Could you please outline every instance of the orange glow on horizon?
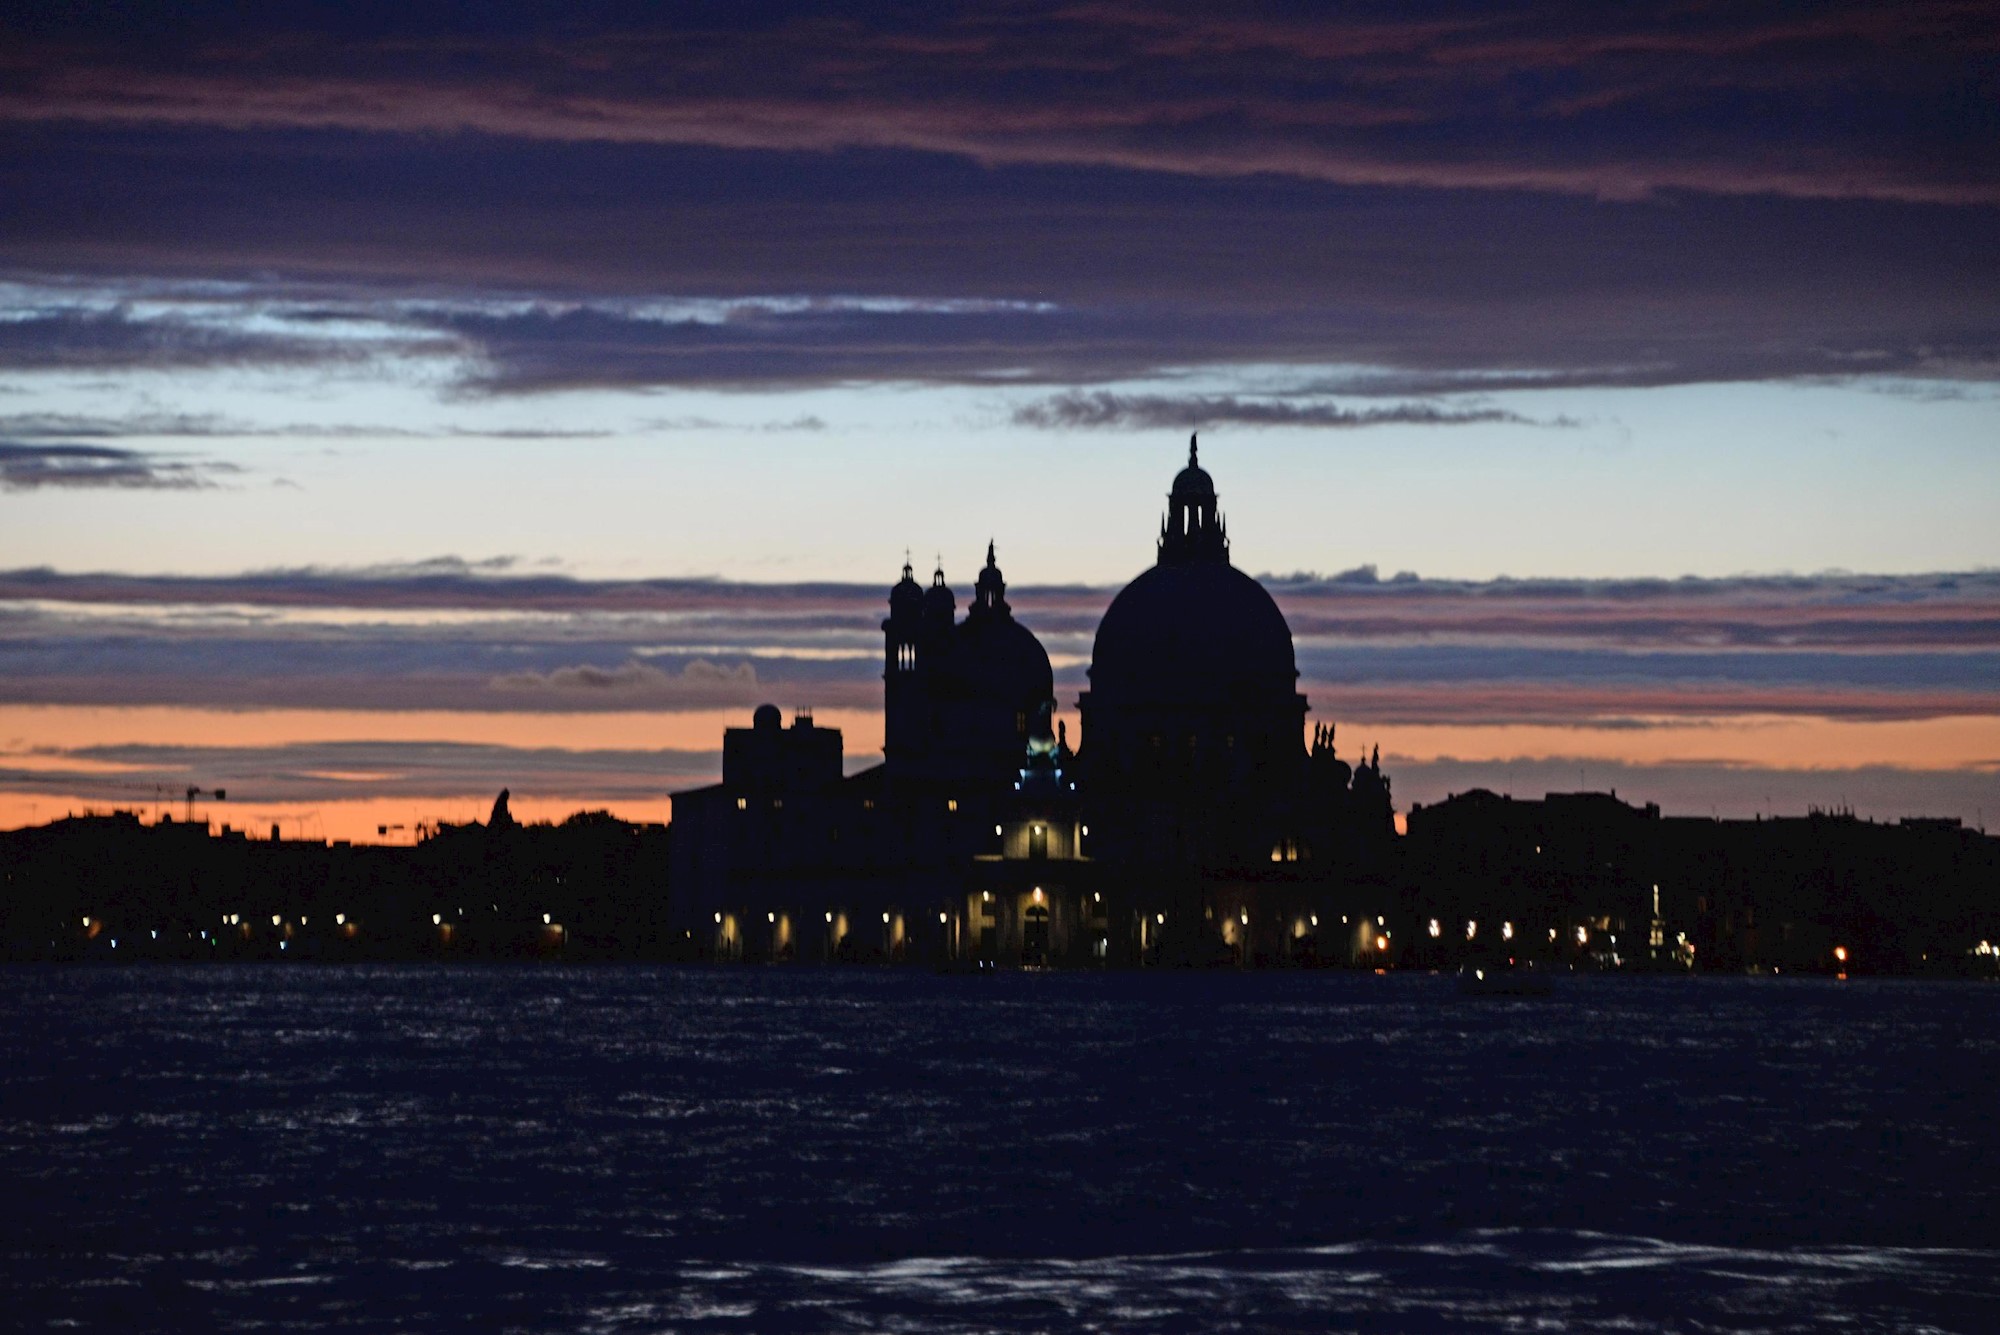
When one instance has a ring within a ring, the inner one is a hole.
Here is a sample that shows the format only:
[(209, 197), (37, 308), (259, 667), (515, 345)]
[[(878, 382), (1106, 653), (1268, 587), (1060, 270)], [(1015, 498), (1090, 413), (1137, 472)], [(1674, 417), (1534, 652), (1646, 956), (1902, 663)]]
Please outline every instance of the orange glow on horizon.
[[(0, 830), (47, 822), (72, 812), (179, 808), (174, 782), (159, 791), (135, 777), (127, 791), (118, 776), (160, 774), (159, 769), (64, 753), (73, 749), (127, 745), (236, 748), (352, 742), (451, 743), (556, 751), (688, 751), (699, 755), (677, 773), (659, 773), (657, 794), (632, 800), (538, 792), (531, 758), (519, 774), (506, 773), (502, 757), (489, 781), (441, 775), (439, 795), (382, 795), (383, 785), (423, 778), (420, 772), (394, 773), (394, 760), (353, 769), (305, 765), (293, 772), (322, 779), (333, 790), (315, 800), (257, 800), (253, 776), (191, 769), (183, 781), (232, 789), (230, 803), (197, 802), (197, 815), (264, 836), (275, 819), (291, 838), (301, 829), (350, 840), (376, 842), (376, 827), (483, 820), (500, 788), (513, 789), (516, 814), (523, 820), (559, 819), (581, 809), (604, 809), (637, 822), (669, 819), (671, 789), (713, 781), (724, 728), (748, 726), (749, 711), (558, 713), (463, 711), (229, 710), (205, 708), (0, 705), (0, 760), (34, 790), (0, 794)], [(1764, 715), (1658, 720), (1660, 726), (1606, 728), (1547, 725), (1417, 724), (1366, 730), (1358, 740), (1385, 745), (1385, 765), (1451, 760), (1496, 766), (1539, 759), (1633, 765), (1707, 764), (1799, 772), (1877, 765), (1910, 770), (1989, 772), (2000, 751), (2000, 715), (1873, 721)], [(883, 719), (879, 710), (820, 710), (817, 725), (841, 730), (850, 770), (879, 761)], [(552, 776), (548, 786), (558, 790), (571, 780)]]
[[(428, 798), (405, 797), (336, 801), (231, 803), (197, 802), (193, 818), (218, 832), (225, 824), (257, 841), (269, 838), (271, 824), (279, 824), (283, 839), (342, 840), (357, 844), (414, 844), (416, 824), (485, 822), (498, 791), (492, 793)], [(47, 824), (67, 816), (102, 815), (118, 810), (136, 811), (144, 825), (156, 823), (151, 801), (107, 801), (57, 793), (0, 793), (0, 830)], [(580, 811), (610, 809), (614, 816), (636, 823), (667, 823), (671, 817), (671, 800), (606, 802), (598, 799), (526, 796), (510, 794), (509, 810), (520, 823), (558, 822)], [(160, 807), (178, 822), (183, 812), (178, 797)], [(386, 836), (377, 833), (383, 825), (391, 828)]]

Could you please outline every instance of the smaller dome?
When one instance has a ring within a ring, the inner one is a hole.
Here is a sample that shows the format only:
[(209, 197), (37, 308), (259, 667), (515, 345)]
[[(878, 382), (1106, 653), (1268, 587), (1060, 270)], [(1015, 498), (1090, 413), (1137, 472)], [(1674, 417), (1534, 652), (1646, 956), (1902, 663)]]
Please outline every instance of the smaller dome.
[(921, 610), (923, 595), (922, 587), (914, 580), (912, 566), (907, 561), (902, 569), (901, 579), (892, 587), (889, 597), (892, 616), (905, 612), (915, 612)]
[(934, 572), (932, 584), (923, 593), (923, 608), (927, 617), (941, 618), (948, 622), (955, 616), (956, 602), (954, 593), (946, 583), (944, 574), (940, 565)]
[(1036, 636), (1025, 626), (1005, 614), (968, 618), (955, 628), (955, 676), (966, 693), (973, 698), (1003, 703), (1011, 708), (1032, 707), (1035, 702), (1054, 698), (1052, 664)]
[(770, 703), (765, 703), (757, 707), (753, 713), (753, 728), (760, 732), (776, 731), (782, 728), (782, 715), (778, 707)]

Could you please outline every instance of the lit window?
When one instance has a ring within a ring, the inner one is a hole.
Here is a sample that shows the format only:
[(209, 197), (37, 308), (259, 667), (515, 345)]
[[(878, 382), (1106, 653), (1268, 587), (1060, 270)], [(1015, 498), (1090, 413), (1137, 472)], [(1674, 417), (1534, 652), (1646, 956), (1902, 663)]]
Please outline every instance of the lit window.
[(958, 809), (958, 803), (955, 798), (947, 800), (947, 810), (955, 813)]
[(747, 810), (747, 798), (743, 797), (737, 797), (736, 802), (737, 810)]

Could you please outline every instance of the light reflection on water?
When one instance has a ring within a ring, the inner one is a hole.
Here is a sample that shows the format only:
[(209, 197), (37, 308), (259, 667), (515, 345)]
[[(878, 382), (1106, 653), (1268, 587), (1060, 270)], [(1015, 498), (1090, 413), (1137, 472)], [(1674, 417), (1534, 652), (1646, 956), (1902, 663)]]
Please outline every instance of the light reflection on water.
[(701, 1329), (1730, 1329), (2000, 1329), (1999, 988), (1943, 984), (1581, 978), (1552, 1002), (1460, 1002), (1445, 979), (1332, 975), (1057, 975), (954, 978), (864, 971), (237, 967), (200, 969), (0, 969), (0, 1279), (14, 1320), (118, 1328)]

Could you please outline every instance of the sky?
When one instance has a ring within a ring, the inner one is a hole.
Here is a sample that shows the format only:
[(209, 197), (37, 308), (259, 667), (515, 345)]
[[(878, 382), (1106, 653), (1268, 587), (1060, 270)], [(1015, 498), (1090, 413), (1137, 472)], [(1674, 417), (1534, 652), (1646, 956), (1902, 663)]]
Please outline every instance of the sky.
[(992, 538), (1018, 615), (1049, 647), (1072, 730), (1097, 616), (1151, 555), (1166, 488), (1198, 429), (1240, 566), (1265, 579), (1292, 623), (1313, 721), (1337, 723), (1342, 749), (1379, 746), (1401, 808), (1480, 785), (1523, 796), (1592, 787), (1685, 814), (1796, 814), (1814, 807), (2000, 821), (2000, 4), (1923, 0), (1902, 4), (1176, 6), (1086, 2), (997, 6), (581, 5), (12, 5), (0, 22), (0, 828), (224, 787), (202, 815), (288, 835), (409, 839), (419, 823), (481, 815), (502, 785), (530, 818), (590, 808), (666, 820), (672, 791), (716, 776), (722, 731), (764, 699), (842, 727), (850, 769), (880, 754), (880, 615), (905, 556), (966, 592)]

